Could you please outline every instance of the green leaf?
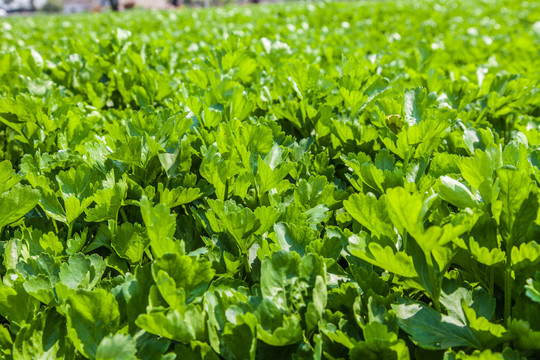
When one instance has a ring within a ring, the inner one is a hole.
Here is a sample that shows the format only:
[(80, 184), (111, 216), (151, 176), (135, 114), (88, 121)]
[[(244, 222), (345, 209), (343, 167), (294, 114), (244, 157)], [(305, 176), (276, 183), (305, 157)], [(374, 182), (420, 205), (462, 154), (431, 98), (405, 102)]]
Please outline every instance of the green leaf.
[(188, 171), (191, 166), (191, 154), (192, 150), (188, 141), (182, 141), (180, 145), (174, 152), (170, 153), (162, 153), (158, 154), (158, 158), (162, 166), (166, 172), (168, 177), (171, 178), (178, 176), (182, 171)]
[(511, 266), (514, 271), (520, 271), (533, 268), (537, 265), (540, 260), (540, 246), (534, 241), (529, 242), (520, 244), (520, 246), (514, 246), (511, 251)]
[(469, 128), (464, 130), (463, 138), (464, 142), (468, 149), (471, 154), (474, 154), (477, 149), (484, 151), (488, 145), (494, 144), (493, 133), (490, 128), (482, 129)]
[(134, 275), (130, 274), (131, 273), (126, 274), (125, 281), (120, 288), (121, 293), (126, 305), (125, 308), (130, 329), (136, 328), (135, 321), (139, 315), (146, 312), (146, 309), (149, 302), (149, 295), (151, 286), (155, 284), (151, 272), (151, 264), (146, 264), (146, 265), (135, 268)]
[(160, 194), (160, 203), (164, 205), (169, 208), (171, 208), (182, 205), (190, 203), (196, 200), (202, 196), (202, 194), (198, 188), (187, 188), (180, 187), (170, 190), (165, 188)]
[(11, 355), (11, 351), (13, 347), (13, 341), (9, 332), (9, 330), (4, 326), (6, 325), (1, 325), (0, 328), (0, 353), (5, 356), (7, 357)]
[(186, 255), (181, 256), (177, 254), (168, 253), (156, 260), (152, 265), (152, 273), (160, 291), (160, 284), (157, 280), (158, 273), (162, 271), (168, 274), (174, 281), (176, 288), (181, 289), (185, 292), (187, 302), (192, 302), (195, 298), (203, 295), (214, 275), (214, 271), (210, 262), (202, 258), (196, 258)]
[[(14, 282), (13, 287), (10, 287), (0, 283), (0, 315), (7, 319), (10, 322), (14, 324), (23, 325), (29, 322), (33, 319), (35, 313), (39, 306), (38, 301), (28, 294), (23, 287), (23, 281), (19, 281)], [(17, 307), (13, 305), (17, 303)]]
[[(355, 175), (367, 186), (366, 193), (367, 190), (375, 192), (377, 194), (382, 194), (388, 188), (397, 186), (403, 183), (401, 170), (392, 168), (392, 171), (384, 167), (388, 165), (380, 156), (376, 160), (380, 168), (373, 164), (370, 157), (363, 153), (354, 154), (349, 152), (348, 156), (342, 156), (342, 160), (353, 170)], [(354, 179), (349, 178), (349, 182)]]
[[(235, 290), (243, 282), (237, 281), (230, 281), (226, 280), (222, 281), (217, 280), (212, 285), (212, 289), (205, 294), (204, 299), (205, 310), (208, 316), (208, 322), (209, 342), (216, 352), (228, 359), (241, 358), (254, 358), (256, 344), (257, 340), (254, 333), (254, 326), (244, 323), (243, 313), (246, 310), (242, 305), (249, 301), (245, 293)], [(237, 334), (242, 334), (242, 337), (234, 336)], [(248, 316), (254, 317), (250, 312)], [(222, 284), (223, 289), (219, 288)]]
[(404, 340), (397, 338), (397, 334), (388, 331), (388, 328), (384, 325), (380, 323), (374, 322), (365, 325), (363, 329), (365, 341), (359, 342), (352, 347), (349, 352), (350, 357), (354, 359), (387, 359), (406, 360), (410, 359), (409, 352)]
[(438, 190), (438, 194), (442, 199), (459, 208), (474, 208), (479, 202), (469, 189), (458, 181), (448, 176), (442, 176), (440, 179), (440, 184)]
[(208, 344), (200, 341), (191, 341), (188, 346), (177, 342), (174, 348), (175, 352), (173, 353), (169, 353), (166, 355), (172, 355), (167, 360), (179, 359), (180, 358), (188, 360), (221, 360), (218, 356)]
[(5, 160), (0, 162), (0, 194), (1, 194), (9, 190), (14, 186), (20, 182), (24, 177), (20, 175), (15, 173), (9, 160)]
[(261, 227), (261, 223), (255, 214), (249, 209), (236, 204), (234, 201), (225, 201), (208, 199), (208, 203), (217, 216), (221, 220), (220, 224), (211, 224), (213, 229), (218, 229), (223, 226), (234, 239), (239, 249), (243, 253), (247, 253), (252, 243), (250, 240), (251, 236)]
[(479, 341), (472, 332), (470, 328), (459, 320), (455, 318), (437, 313), (435, 310), (420, 303), (411, 302), (403, 299), (399, 304), (393, 304), (392, 308), (395, 312), (398, 318), (398, 322), (401, 329), (408, 333), (413, 341), (423, 348), (433, 350), (440, 350), (452, 347), (458, 347), (463, 346), (477, 348), (481, 346)]
[(72, 224), (88, 207), (93, 201), (92, 197), (88, 198), (84, 198), (82, 202), (75, 196), (69, 196), (64, 199), (64, 204), (66, 216), (66, 220), (68, 224)]
[(417, 271), (415, 268), (415, 263), (412, 257), (404, 252), (398, 251), (396, 252), (392, 247), (388, 246), (384, 247), (377, 243), (372, 242), (366, 247), (356, 244), (349, 245), (348, 249), (352, 255), (388, 271), (404, 277), (413, 278), (419, 277)]
[(73, 196), (80, 200), (91, 197), (100, 181), (102, 180), (93, 169), (86, 165), (81, 165), (76, 168), (72, 168), (67, 171), (60, 171), (56, 177), (58, 183), (64, 199), (68, 197)]
[(160, 270), (153, 276), (156, 283), (157, 288), (162, 298), (166, 301), (170, 308), (178, 311), (182, 314), (185, 310), (186, 304), (186, 291), (182, 288), (177, 288), (174, 279), (168, 275), (165, 271)]
[(302, 258), (299, 270), (299, 280), (294, 286), (295, 290), (302, 293), (302, 299), (306, 306), (306, 311), (305, 315), (306, 323), (306, 331), (310, 332), (316, 328), (323, 317), (327, 304), (326, 267), (323, 258), (316, 254), (308, 254)]
[(259, 123), (260, 124), (251, 124), (245, 121), (240, 129), (240, 143), (245, 144), (245, 145), (249, 152), (262, 155), (267, 154), (263, 158), (264, 162), (274, 169), (282, 162), (283, 148), (280, 148), (274, 141), (272, 129)]
[[(532, 188), (532, 184), (530, 178), (527, 173), (518, 170), (514, 168), (505, 167), (500, 169), (497, 173), (500, 183), (500, 191), (499, 198), (502, 202), (502, 210), (500, 218), (501, 232), (502, 238), (509, 239), (512, 235), (515, 242), (523, 233), (525, 229), (514, 229), (517, 215), (524, 216), (530, 221), (536, 219), (538, 207), (538, 199), (532, 204), (524, 201), (528, 198)], [(521, 208), (524, 203), (525, 207)]]
[(68, 355), (68, 346), (65, 341), (66, 335), (66, 331), (65, 319), (57, 312), (53, 309), (49, 309), (39, 314), (33, 319), (31, 323), (22, 327), (17, 334), (13, 347), (13, 359), (56, 359)]
[(122, 161), (129, 164), (138, 166), (142, 166), (142, 144), (141, 137), (131, 137), (127, 143), (123, 143), (112, 153), (107, 156), (111, 159)]
[(538, 303), (540, 303), (540, 272), (536, 272), (535, 276), (536, 277), (527, 279), (527, 282), (525, 286), (526, 290), (526, 294), (529, 298)]
[(404, 105), (403, 103), (404, 115), (405, 121), (411, 126), (420, 123), (424, 118), (425, 114), (425, 110), (434, 105), (438, 105), (437, 96), (435, 93), (431, 93), (427, 94), (426, 89), (420, 87), (419, 87), (405, 91), (404, 96)]
[(28, 278), (24, 283), (23, 286), (26, 292), (33, 297), (43, 303), (47, 305), (51, 305), (55, 303), (55, 296), (53, 292), (53, 288), (50, 279), (43, 274), (39, 274)]
[(6, 192), (0, 194), (0, 230), (5, 226), (14, 223), (34, 208), (38, 203), (41, 196), (39, 191), (27, 186), (16, 186)]
[(486, 149), (485, 152), (478, 150), (475, 151), (474, 158), (463, 158), (458, 165), (463, 178), (473, 187), (479, 191), (485, 203), (490, 203), (496, 199), (497, 195), (497, 189), (494, 185), (494, 172), (502, 166), (502, 152), (500, 148), (501, 147), (491, 146)]
[(278, 167), (277, 166), (273, 168), (269, 165), (259, 156), (257, 163), (257, 169), (256, 180), (259, 187), (259, 192), (261, 195), (274, 188), (286, 177), (290, 170), (291, 166), (288, 164), (283, 164)]
[(274, 225), (274, 231), (277, 242), (283, 250), (296, 252), (300, 255), (304, 255), (306, 247), (313, 241), (317, 239), (317, 232), (306, 226), (291, 224), (279, 223)]
[(140, 209), (146, 228), (153, 254), (158, 258), (168, 253), (182, 252), (178, 244), (173, 238), (176, 228), (176, 218), (165, 205), (159, 204), (154, 207), (144, 195), (140, 202)]
[(230, 110), (230, 119), (235, 119), (242, 120), (246, 118), (250, 114), (253, 109), (255, 104), (253, 102), (241, 88), (235, 88), (233, 94), (231, 101)]
[(183, 343), (187, 343), (197, 339), (203, 339), (204, 333), (205, 316), (199, 306), (190, 304), (187, 308), (184, 314), (180, 314), (177, 310), (167, 311), (156, 309), (147, 314), (143, 314), (138, 317), (136, 321), (137, 326), (150, 333), (169, 339)]
[(288, 316), (283, 314), (275, 303), (269, 298), (264, 298), (257, 308), (255, 312), (259, 321), (257, 325), (257, 335), (258, 339), (270, 345), (277, 346), (282, 346), (294, 344), (300, 342), (302, 338), (302, 329), (299, 317), (295, 314)]
[(139, 330), (134, 337), (136, 341), (137, 345), (137, 356), (139, 359), (160, 360), (173, 360), (173, 356), (169, 352), (166, 356), (164, 353), (168, 350), (170, 345), (170, 341), (168, 340), (146, 332), (143, 330)]
[(494, 352), (491, 350), (477, 350), (469, 354), (463, 351), (459, 351), (458, 353), (451, 351), (445, 353), (444, 360), (524, 360), (525, 358), (520, 356), (519, 352), (506, 347), (502, 353)]
[(348, 213), (356, 220), (366, 228), (371, 231), (372, 235), (378, 237), (385, 236), (391, 239), (395, 237), (394, 229), (391, 223), (386, 207), (386, 196), (383, 196), (378, 200), (371, 194), (366, 195), (362, 194), (352, 194), (343, 204)]
[(102, 339), (96, 351), (96, 360), (137, 360), (136, 353), (137, 352), (135, 340), (129, 335), (121, 334), (120, 333), (113, 336), (109, 335)]
[(118, 255), (132, 263), (136, 263), (140, 262), (150, 242), (143, 229), (140, 224), (124, 223), (118, 228), (117, 234), (111, 240), (111, 245)]
[(66, 316), (68, 329), (68, 336), (78, 351), (90, 358), (96, 358), (98, 348), (103, 339), (107, 336), (116, 332), (120, 324), (120, 315), (117, 302), (112, 293), (102, 289), (98, 289), (93, 292), (81, 289), (69, 295), (64, 306), (64, 311)]
[(273, 207), (269, 206), (268, 207), (260, 206), (253, 211), (256, 217), (261, 225), (255, 233), (261, 235), (262, 235), (275, 225), (276, 221), (280, 218), (281, 214)]
[(57, 236), (52, 231), (47, 234), (43, 234), (39, 240), (39, 244), (44, 251), (54, 256), (59, 256), (63, 252), (64, 248), (62, 243)]
[(271, 258), (266, 256), (262, 263), (261, 270), (261, 291), (263, 298), (270, 300), (279, 308), (285, 311), (291, 306), (286, 289), (290, 289), (295, 279), (298, 275), (299, 267), (301, 262), (301, 258), (297, 253), (281, 250), (272, 254)]
[(228, 351), (224, 351), (224, 356), (229, 359), (256, 359), (256, 350), (257, 340), (251, 327), (247, 324), (240, 324), (234, 325), (231, 323), (227, 323), (222, 336), (222, 340)]
[(84, 246), (85, 245), (88, 232), (88, 228), (85, 228), (82, 233), (78, 233), (74, 234), (73, 238), (69, 239), (67, 239), (67, 246), (66, 253), (69, 255), (73, 255), (81, 250)]
[(477, 288), (473, 289), (469, 284), (465, 283), (460, 285), (454, 280), (445, 279), (443, 282), (442, 291), (440, 301), (447, 309), (449, 315), (460, 320), (465, 324), (467, 320), (464, 310), (463, 304), (473, 309), (476, 315), (486, 318), (487, 320), (491, 320), (495, 312), (496, 302), (486, 291), (481, 288)]
[(199, 171), (201, 176), (214, 186), (218, 199), (223, 200), (229, 195), (224, 193), (226, 189), (227, 175), (235, 174), (235, 166), (227, 166), (227, 164), (219, 153), (216, 145), (212, 144), (203, 155), (204, 156), (201, 163)]
[(295, 201), (305, 209), (310, 209), (320, 205), (325, 205), (326, 207), (330, 207), (336, 203), (334, 196), (335, 187), (331, 184), (330, 184), (325, 176), (313, 176), (307, 180), (300, 180), (297, 185), (294, 194)]
[(68, 262), (61, 264), (59, 274), (58, 274), (60, 281), (70, 289), (85, 289), (89, 290), (97, 285), (105, 271), (106, 267), (106, 263), (99, 255), (95, 254), (88, 256), (79, 253), (69, 258)]
[(412, 194), (403, 188), (399, 187), (387, 190), (387, 199), (386, 197), (387, 210), (390, 217), (395, 226), (401, 231), (404, 229), (414, 237), (423, 232), (422, 220), (425, 213), (423, 196), (416, 194)]
[(328, 259), (333, 259), (337, 261), (340, 257), (343, 249), (343, 245), (345, 241), (345, 235), (339, 232), (339, 230), (332, 227), (326, 227), (326, 236), (322, 239), (317, 239), (309, 243), (306, 248), (306, 252), (319, 254), (321, 256)]
[(476, 337), (482, 345), (482, 347), (491, 348), (495, 347), (500, 344), (508, 341), (512, 339), (510, 332), (507, 331), (504, 326), (490, 322), (484, 317), (478, 316), (474, 309), (470, 308), (463, 302), (462, 304), (464, 313), (465, 313), (468, 325)]
[(68, 224), (66, 213), (64, 209), (60, 203), (58, 198), (54, 192), (50, 189), (41, 187), (41, 192), (42, 194), (39, 203), (41, 207), (52, 219)]
[(536, 331), (532, 329), (528, 321), (519, 319), (511, 319), (511, 320), (507, 327), (511, 334), (514, 339), (516, 346), (524, 350), (532, 350), (536, 351), (540, 350), (540, 331)]
[(87, 215), (85, 220), (89, 222), (99, 222), (109, 220), (117, 221), (118, 216), (118, 212), (126, 198), (127, 192), (127, 186), (126, 182), (121, 180), (121, 181), (115, 183), (112, 187), (96, 191), (94, 195), (94, 199), (96, 206), (86, 211)]

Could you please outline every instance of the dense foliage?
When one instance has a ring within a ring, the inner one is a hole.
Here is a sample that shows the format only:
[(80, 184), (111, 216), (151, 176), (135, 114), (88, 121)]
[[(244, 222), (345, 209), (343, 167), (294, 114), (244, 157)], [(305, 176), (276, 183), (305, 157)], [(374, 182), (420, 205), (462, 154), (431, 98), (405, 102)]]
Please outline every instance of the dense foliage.
[(86, 358), (95, 359), (524, 359), (540, 352), (540, 231), (539, 206), (540, 156), (540, 2), (462, 0), (441, 3), (424, 1), (296, 4), (166, 12), (12, 18), (0, 22), (0, 284), (0, 352), (5, 358), (24, 359)]

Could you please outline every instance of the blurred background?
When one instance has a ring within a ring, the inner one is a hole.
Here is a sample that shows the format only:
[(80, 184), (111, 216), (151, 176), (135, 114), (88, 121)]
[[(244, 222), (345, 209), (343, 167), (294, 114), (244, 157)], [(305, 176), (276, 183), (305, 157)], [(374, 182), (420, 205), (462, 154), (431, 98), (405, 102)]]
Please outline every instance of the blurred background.
[(265, 2), (277, 2), (280, 0), (0, 0), (0, 16), (5, 16), (11, 14), (28, 14), (38, 12), (78, 13), (83, 12), (120, 11), (135, 8), (158, 9), (164, 9), (185, 6), (204, 7), (224, 5), (235, 3), (238, 4), (243, 4)]

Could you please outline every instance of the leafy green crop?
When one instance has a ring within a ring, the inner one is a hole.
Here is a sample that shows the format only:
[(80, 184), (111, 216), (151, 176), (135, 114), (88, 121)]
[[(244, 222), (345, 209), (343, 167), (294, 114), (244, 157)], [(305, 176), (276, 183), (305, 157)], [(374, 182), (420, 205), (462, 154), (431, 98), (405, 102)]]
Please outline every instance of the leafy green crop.
[(0, 21), (0, 313), (0, 357), (8, 359), (397, 359), (526, 359), (540, 354), (540, 121), (540, 2), (501, 1), (421, 1), (286, 4), (161, 12), (18, 17)]

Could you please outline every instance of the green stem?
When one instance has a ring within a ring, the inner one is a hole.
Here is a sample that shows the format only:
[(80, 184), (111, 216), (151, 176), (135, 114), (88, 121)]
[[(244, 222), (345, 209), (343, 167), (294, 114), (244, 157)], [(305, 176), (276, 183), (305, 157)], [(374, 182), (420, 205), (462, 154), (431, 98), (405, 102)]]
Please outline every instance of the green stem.
[(256, 200), (260, 207), (261, 205), (262, 207), (260, 198), (259, 194), (258, 183), (255, 187), (255, 190)]
[(405, 158), (403, 164), (403, 173), (406, 174), (407, 172), (408, 167), (410, 158), (410, 155), (408, 151), (407, 151), (405, 155)]
[(251, 271), (250, 267), (249, 266), (249, 260), (248, 253), (244, 253), (246, 254), (243, 254), (243, 258), (245, 271), (245, 278), (246, 278), (250, 275)]
[(494, 276), (495, 274), (494, 269), (495, 268), (491, 267), (489, 269), (489, 293), (492, 295), (494, 295)]
[(123, 220), (123, 221), (127, 223), (128, 222), (129, 222), (126, 214), (124, 208), (120, 208), (120, 213)]
[(436, 311), (440, 313), (441, 311), (440, 300), (439, 302), (440, 293), (439, 288), (436, 277), (435, 270), (432, 257), (431, 252), (428, 254), (426, 254), (426, 261), (428, 265), (428, 271), (431, 288), (432, 294), (432, 298), (434, 306)]
[(504, 317), (507, 324), (511, 315), (511, 298), (512, 286), (511, 271), (507, 270), (506, 269), (505, 276), (505, 288), (504, 309)]
[(55, 234), (58, 235), (58, 231), (59, 233), (58, 228), (56, 222), (53, 218), (52, 220), (55, 231)]
[(229, 177), (227, 177), (226, 180), (225, 184), (224, 197), (224, 201), (227, 201), (228, 200), (229, 186)]
[(114, 219), (115, 220), (110, 220), (108, 221), (109, 227), (110, 228), (112, 224), (112, 236), (115, 237), (117, 233), (118, 225), (118, 215), (119, 211), (117, 211), (116, 215)]
[(68, 231), (66, 240), (67, 240), (71, 239), (72, 233), (72, 227), (70, 223), (68, 226)]
[(512, 287), (512, 282), (513, 282), (512, 278), (511, 261), (511, 244), (507, 240), (506, 257), (505, 280), (504, 311), (504, 315), (505, 321), (507, 324), (511, 316)]
[(402, 238), (402, 249), (400, 250), (407, 251), (408, 234), (405, 230)]
[(151, 261), (155, 260), (154, 259), (154, 258), (151, 251), (149, 250), (151, 249), (147, 249), (146, 248), (145, 253), (150, 260)]

